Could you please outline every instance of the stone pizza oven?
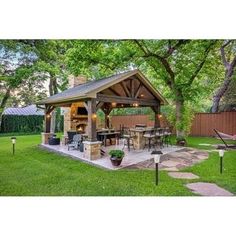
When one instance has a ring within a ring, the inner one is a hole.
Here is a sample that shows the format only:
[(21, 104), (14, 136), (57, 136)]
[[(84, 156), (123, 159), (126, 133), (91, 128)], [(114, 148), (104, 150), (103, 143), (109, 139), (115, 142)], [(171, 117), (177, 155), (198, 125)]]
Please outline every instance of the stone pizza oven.
[[(88, 116), (87, 111), (84, 105), (84, 102), (79, 102), (75, 103), (72, 103), (70, 108), (64, 108), (64, 133), (65, 137), (67, 135), (67, 131), (76, 131), (82, 133), (87, 133), (88, 120)], [(76, 77), (71, 75), (68, 79), (69, 87), (69, 88), (73, 88), (77, 86), (81, 85), (87, 82), (87, 78), (83, 76), (80, 76)]]

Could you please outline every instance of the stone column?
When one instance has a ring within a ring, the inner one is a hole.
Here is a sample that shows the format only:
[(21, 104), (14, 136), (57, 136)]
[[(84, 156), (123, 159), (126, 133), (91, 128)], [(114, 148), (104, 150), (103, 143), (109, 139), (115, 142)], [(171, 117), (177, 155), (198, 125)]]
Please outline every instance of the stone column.
[(67, 136), (67, 131), (71, 130), (71, 108), (67, 107), (69, 108), (63, 108), (64, 110), (64, 135)]
[(92, 141), (94, 142), (89, 141), (85, 141), (83, 142), (84, 146), (84, 158), (85, 158), (89, 160), (95, 160), (100, 158), (101, 156), (101, 146), (102, 142), (98, 141)]

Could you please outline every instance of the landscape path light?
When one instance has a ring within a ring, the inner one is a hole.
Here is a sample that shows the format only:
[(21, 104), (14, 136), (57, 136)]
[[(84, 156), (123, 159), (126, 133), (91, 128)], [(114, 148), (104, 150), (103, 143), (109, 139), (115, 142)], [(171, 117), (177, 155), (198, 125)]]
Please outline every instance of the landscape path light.
[(220, 163), (220, 172), (222, 175), (223, 169), (223, 158), (225, 150), (224, 149), (220, 149), (219, 151)]
[(16, 141), (16, 137), (11, 137), (12, 144), (13, 146), (12, 145), (13, 155), (15, 154), (15, 147)]
[(162, 151), (159, 150), (155, 151), (157, 150), (153, 151), (152, 151), (151, 155), (155, 156), (154, 157), (155, 167), (156, 172), (155, 170), (156, 176), (156, 185), (158, 185), (159, 181), (159, 166), (161, 155), (163, 154)]

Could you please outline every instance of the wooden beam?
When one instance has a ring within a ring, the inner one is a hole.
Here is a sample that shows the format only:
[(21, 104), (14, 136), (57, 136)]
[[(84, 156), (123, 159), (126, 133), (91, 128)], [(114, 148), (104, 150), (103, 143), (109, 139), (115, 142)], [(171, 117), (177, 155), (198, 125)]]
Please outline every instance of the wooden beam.
[(123, 82), (122, 80), (121, 85), (127, 97), (131, 97), (131, 95), (124, 81)]
[(130, 83), (131, 97), (134, 97), (135, 93), (134, 95), (135, 92), (134, 91), (134, 79), (132, 79), (131, 78)]
[(160, 103), (156, 100), (150, 99), (144, 99), (134, 98), (126, 97), (114, 96), (101, 94), (97, 94), (97, 101), (99, 101), (109, 103), (116, 102), (114, 103), (129, 104), (138, 103), (139, 105), (148, 106), (158, 106), (159, 104)]
[(98, 102), (96, 106), (96, 110), (100, 109), (104, 104), (104, 102)]
[(50, 105), (45, 107), (46, 109), (46, 113), (49, 114), (53, 111), (55, 107)]
[(85, 107), (88, 112), (88, 106), (86, 101), (85, 100), (84, 105)]
[(134, 97), (137, 98), (142, 88), (142, 83), (140, 83)]
[(87, 109), (88, 113), (88, 140), (91, 141), (95, 141), (97, 140), (96, 129), (96, 100), (94, 99), (92, 99), (87, 101), (88, 111)]
[(111, 106), (110, 108), (102, 108), (103, 111), (105, 115), (105, 127), (109, 129), (110, 127), (110, 120), (109, 115), (112, 110)]
[(110, 88), (112, 87), (108, 88), (113, 94), (117, 96), (121, 96), (119, 93), (112, 88)]
[(47, 105), (45, 108), (45, 114), (44, 118), (45, 122), (45, 126), (44, 129), (45, 133), (50, 133), (51, 129), (51, 114), (50, 114), (54, 108), (53, 106)]
[(160, 112), (160, 105), (158, 106), (151, 107), (151, 108), (154, 112), (155, 113), (154, 126), (154, 127), (158, 128), (156, 127), (160, 127), (160, 116), (159, 118)]

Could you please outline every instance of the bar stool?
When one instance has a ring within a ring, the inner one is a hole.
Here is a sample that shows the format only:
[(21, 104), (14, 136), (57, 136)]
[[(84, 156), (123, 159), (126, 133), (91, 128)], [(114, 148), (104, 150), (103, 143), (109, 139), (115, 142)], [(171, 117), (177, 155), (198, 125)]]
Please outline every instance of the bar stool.
[(144, 150), (147, 145), (148, 145), (148, 151), (150, 151), (152, 145), (155, 149), (155, 129), (147, 131), (146, 130), (143, 136), (145, 139), (145, 141)]
[(163, 142), (164, 135), (163, 134), (163, 128), (158, 128), (156, 131), (155, 135), (156, 141), (156, 145), (159, 146), (160, 149), (164, 147)]
[(168, 147), (170, 144), (171, 146), (171, 141), (170, 136), (171, 138), (171, 133), (169, 127), (166, 127), (163, 134), (164, 135), (163, 138), (163, 143)]
[(128, 151), (130, 151), (130, 146), (132, 146), (135, 151), (134, 144), (134, 139), (135, 135), (132, 135), (130, 130), (129, 128), (125, 128), (124, 130), (123, 128), (123, 133), (122, 138), (123, 136), (124, 144), (122, 150), (125, 148), (126, 145), (128, 147)]

